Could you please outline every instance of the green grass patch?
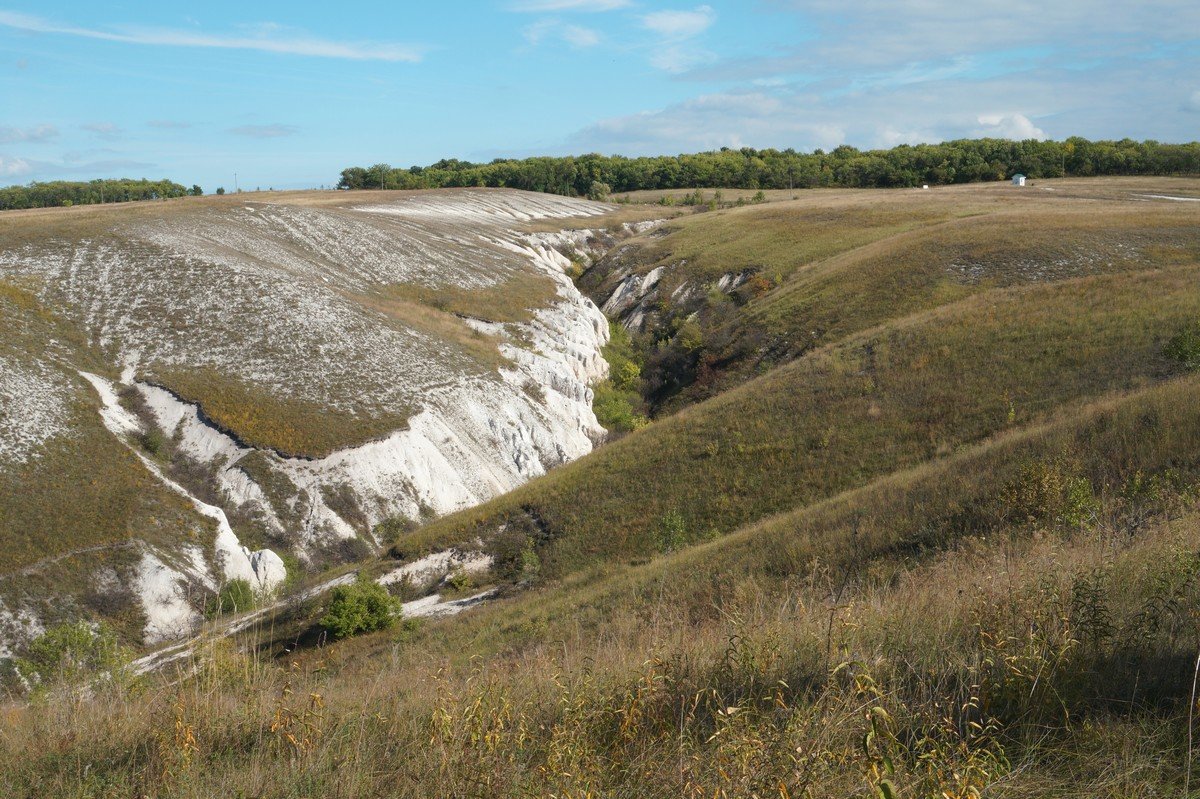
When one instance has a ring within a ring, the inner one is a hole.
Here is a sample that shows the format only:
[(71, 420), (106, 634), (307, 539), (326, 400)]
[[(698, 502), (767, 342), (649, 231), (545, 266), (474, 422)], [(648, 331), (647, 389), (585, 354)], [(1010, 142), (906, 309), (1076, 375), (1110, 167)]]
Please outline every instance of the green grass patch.
[(644, 426), (649, 422), (642, 410), (642, 399), (640, 391), (641, 366), (627, 330), (616, 322), (610, 322), (610, 339), (603, 349), (603, 356), (609, 365), (609, 376), (594, 386), (593, 409), (601, 425), (610, 431), (631, 432)]
[(364, 405), (361, 409), (333, 412), (325, 404), (281, 396), (207, 367), (186, 370), (172, 367), (157, 367), (147, 375), (148, 379), (164, 387), (186, 402), (197, 404), (205, 416), (217, 427), (250, 447), (272, 450), (286, 457), (321, 457), (335, 450), (359, 445), (380, 438), (405, 427), (409, 416), (409, 409), (395, 408), (382, 414)]

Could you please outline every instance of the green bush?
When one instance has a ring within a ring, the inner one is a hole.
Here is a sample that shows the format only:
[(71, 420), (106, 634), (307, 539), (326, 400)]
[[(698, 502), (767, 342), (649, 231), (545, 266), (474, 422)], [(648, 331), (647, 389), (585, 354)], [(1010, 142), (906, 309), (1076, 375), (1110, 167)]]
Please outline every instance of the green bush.
[(588, 199), (595, 201), (604, 201), (608, 199), (612, 192), (611, 188), (608, 184), (598, 180), (593, 180), (588, 191)]
[(446, 577), (446, 581), (455, 591), (462, 592), (472, 588), (474, 584), (471, 575), (461, 568), (454, 568)]
[(336, 587), (332, 592), (329, 610), (319, 623), (327, 629), (334, 638), (340, 639), (363, 633), (386, 629), (392, 626), (400, 616), (401, 602), (390, 595), (384, 587), (360, 575), (357, 581), (351, 584)]
[(530, 584), (536, 582), (541, 572), (541, 560), (536, 550), (534, 541), (527, 532), (509, 527), (495, 536), (489, 544), (488, 551), (492, 558), (492, 575), (499, 580)]
[(668, 510), (662, 517), (657, 533), (657, 544), (660, 552), (667, 553), (683, 549), (687, 543), (687, 525), (684, 516), (677, 510)]
[(1179, 363), (1188, 370), (1195, 370), (1200, 368), (1200, 321), (1197, 321), (1170, 339), (1163, 351), (1166, 357)]
[(218, 593), (208, 604), (205, 610), (205, 616), (211, 620), (225, 614), (244, 612), (254, 609), (258, 603), (258, 598), (248, 579), (238, 578), (227, 581), (220, 589)]
[(1020, 477), (1006, 487), (1002, 494), (1009, 510), (1031, 523), (1068, 528), (1090, 527), (1100, 511), (1100, 505), (1090, 481), (1079, 473), (1077, 468), (1060, 458), (1028, 462), (1022, 469)]
[(603, 354), (610, 367), (609, 377), (594, 387), (593, 410), (602, 426), (609, 430), (628, 432), (644, 427), (649, 421), (639, 410), (643, 403), (641, 392), (641, 365), (627, 330), (617, 322), (610, 322), (610, 338), (603, 350)]
[(17, 662), (18, 671), (27, 679), (46, 685), (69, 683), (76, 683), (103, 672), (114, 676), (124, 671), (130, 660), (129, 652), (120, 645), (114, 632), (102, 623), (94, 627), (83, 621), (64, 623), (48, 629), (29, 644), (26, 656)]

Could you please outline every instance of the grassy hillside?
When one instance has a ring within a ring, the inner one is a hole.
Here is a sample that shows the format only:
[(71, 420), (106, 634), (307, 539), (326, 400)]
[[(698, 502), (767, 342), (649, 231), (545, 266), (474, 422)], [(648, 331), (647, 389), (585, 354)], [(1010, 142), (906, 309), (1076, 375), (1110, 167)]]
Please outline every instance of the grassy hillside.
[(1132, 269), (1148, 269), (1196, 260), (1200, 227), (1187, 203), (1156, 202), (1148, 214), (1145, 193), (1188, 194), (1187, 181), (1055, 181), (1043, 191), (995, 187), (906, 192), (823, 192), (819, 197), (694, 215), (670, 223), (662, 230), (628, 243), (587, 273), (579, 283), (596, 301), (604, 303), (623, 281), (658, 270), (659, 282), (641, 302), (623, 311), (620, 318), (632, 325), (646, 361), (643, 390), (652, 412), (661, 415), (717, 393), (811, 349), (883, 321), (993, 288)]
[[(24, 291), (0, 281), (0, 354), (8, 368), (23, 368), (44, 376), (45, 402), (59, 401), (63, 412), (55, 432), (17, 462), (0, 462), (0, 573), (7, 574), (75, 550), (103, 547), (136, 538), (157, 542), (175, 539), (198, 524), (189, 504), (157, 483), (130, 451), (105, 430), (98, 415), (98, 398), (74, 369), (106, 371), (101, 359), (89, 350), (81, 335)], [(19, 433), (24, 415), (39, 408), (0, 405), (0, 420), (6, 442)]]
[[(830, 193), (823, 220), (817, 199), (690, 215), (614, 254), (592, 279), (663, 264), (699, 283), (767, 263), (780, 271), (759, 294), (706, 299), (730, 330), (769, 335), (786, 345), (768, 358), (730, 365), (708, 399), (684, 394), (650, 423), (494, 501), (396, 534), (394, 553), (409, 558), (453, 545), (497, 555), (494, 571), (440, 587), (449, 596), (497, 587), (492, 599), (450, 621), (408, 620), (388, 630), (325, 646), (317, 624), (330, 601), (319, 596), (281, 609), (257, 628), (192, 655), (193, 677), (106, 683), (88, 703), (52, 694), (35, 706), (12, 704), (0, 736), (0, 785), (20, 795), (284, 796), (945, 797), (1152, 797), (1184, 795), (1197, 781), (1188, 751), (1200, 597), (1200, 291), (1195, 212), (1185, 205), (1132, 199), (1141, 184), (1058, 184), (1065, 198), (1012, 199), (983, 189), (951, 195)], [(623, 340), (617, 344), (626, 372), (642, 357)], [(371, 575), (396, 566), (386, 558), (362, 566)]]
[(818, 350), (716, 398), (673, 415), (491, 503), (437, 521), (396, 543), (406, 554), (489, 536), (504, 523), (526, 525), (557, 575), (597, 560), (642, 558), (672, 544), (662, 539), (676, 514), (681, 517), (683, 544), (718, 535), (767, 515), (828, 497), (891, 471), (955, 452), (958, 448), (1103, 394), (1145, 386), (1173, 373), (1161, 350), (1169, 338), (1200, 314), (1195, 267), (1185, 266), (994, 290), (875, 328)]
[(129, 695), (118, 691), (72, 709), (13, 710), (0, 740), (0, 773), (15, 795), (84, 796), (107, 790), (165, 796), (330, 794), (355, 796), (488, 795), (743, 796), (842, 796), (889, 786), (900, 795), (1157, 796), (1181, 790), (1194, 624), (1189, 614), (1200, 580), (1194, 487), (1200, 472), (1195, 378), (1100, 402), (940, 461), (888, 476), (853, 492), (685, 552), (532, 591), (450, 624), (379, 634), (270, 665), (217, 648), (196, 679)]

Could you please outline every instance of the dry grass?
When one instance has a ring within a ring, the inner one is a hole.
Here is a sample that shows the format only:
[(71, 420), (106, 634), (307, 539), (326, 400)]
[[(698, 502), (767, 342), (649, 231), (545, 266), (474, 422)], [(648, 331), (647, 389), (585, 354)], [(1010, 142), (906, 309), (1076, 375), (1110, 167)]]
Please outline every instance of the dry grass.
[[(801, 199), (686, 217), (623, 247), (582, 277), (580, 284), (598, 303), (608, 298), (626, 273), (666, 268), (649, 304), (643, 346), (660, 367), (651, 366), (650, 399), (657, 416), (717, 394), (809, 350), (899, 316), (949, 303), (992, 288), (1122, 271), (1146, 270), (1198, 262), (1200, 227), (1187, 204), (1145, 200), (1141, 194), (1183, 195), (1196, 188), (1197, 181), (1160, 179), (1156, 181), (1109, 179), (1094, 181), (1058, 181), (1026, 191), (991, 185), (953, 187), (931, 191), (829, 191)], [(712, 289), (721, 275), (742, 275), (750, 279), (727, 295)], [(696, 329), (685, 347), (676, 346), (671, 336), (689, 318)]]
[(411, 413), (410, 409), (394, 408), (385, 414), (366, 408), (335, 413), (322, 403), (293, 399), (263, 390), (208, 367), (185, 369), (158, 367), (147, 373), (148, 380), (164, 387), (185, 401), (198, 405), (205, 417), (219, 429), (228, 433), (244, 445), (276, 452), (284, 457), (320, 457), (342, 448), (367, 442), (404, 428)]
[[(1198, 517), (1179, 494), (1136, 497), (1121, 489), (1121, 475), (1190, 453), (1188, 479), (1199, 477), (1193, 444), (1200, 432), (1192, 380), (1092, 407), (1080, 420), (1066, 419), (848, 498), (825, 519), (946, 518), (967, 505), (1004, 501), (1006, 479), (988, 468), (1067, 450), (1096, 469), (1087, 474), (1101, 500), (1095, 520), (1082, 529), (1010, 517), (921, 552), (830, 535), (840, 558), (813, 557), (794, 571), (780, 571), (767, 527), (738, 536), (759, 546), (730, 552), (730, 539), (587, 582), (546, 587), (446, 625), (379, 634), (268, 664), (219, 646), (201, 655), (199, 678), (106, 691), (88, 704), (52, 698), (33, 708), (11, 708), (0, 736), (0, 779), (13, 796), (428, 796), (847, 796), (889, 784), (901, 795), (1158, 796), (1177, 791), (1183, 778), (1181, 745), (1196, 624), (1187, 611), (1200, 589)], [(1147, 447), (1139, 429), (1152, 413), (1166, 414)]]

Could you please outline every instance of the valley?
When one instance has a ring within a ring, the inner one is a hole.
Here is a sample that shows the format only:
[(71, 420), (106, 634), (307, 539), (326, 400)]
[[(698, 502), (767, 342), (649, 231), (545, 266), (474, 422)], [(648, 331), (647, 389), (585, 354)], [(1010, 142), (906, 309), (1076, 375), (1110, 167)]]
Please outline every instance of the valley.
[[(101, 621), (121, 639), (125, 661), (109, 681), (48, 687), (31, 702), (11, 670), (0, 773), (17, 795), (476, 796), (1175, 796), (1186, 780), (1200, 589), (1200, 282), (1200, 219), (1196, 178), (1102, 177), (894, 189), (702, 194), (700, 205), (664, 204), (662, 191), (616, 204), (485, 189), (256, 195), (0, 215), (0, 481), (5, 639), (11, 655), (61, 621)], [(339, 636), (346, 599), (389, 604), (382, 624)], [(235, 579), (249, 583), (257, 606), (210, 612)]]

